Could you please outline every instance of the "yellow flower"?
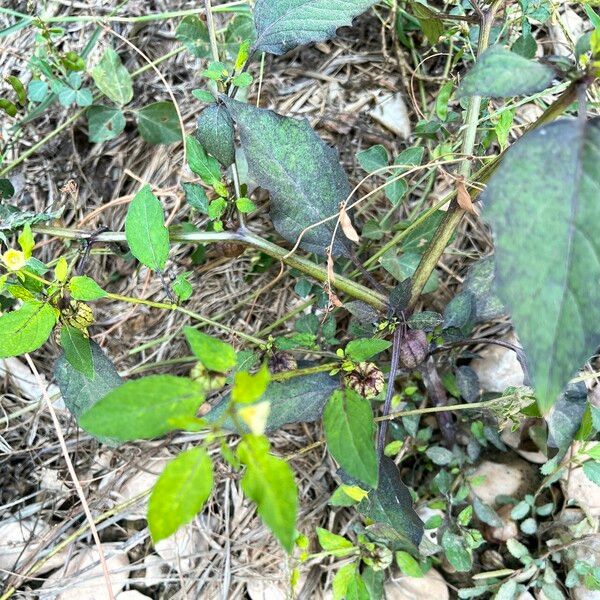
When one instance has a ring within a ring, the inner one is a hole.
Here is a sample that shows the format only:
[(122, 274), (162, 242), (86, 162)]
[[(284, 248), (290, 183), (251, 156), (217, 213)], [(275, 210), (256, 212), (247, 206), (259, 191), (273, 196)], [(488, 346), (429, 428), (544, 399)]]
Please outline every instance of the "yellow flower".
[(26, 258), (23, 252), (18, 250), (12, 249), (8, 249), (2, 256), (2, 260), (6, 266), (10, 271), (17, 271), (21, 269), (25, 266), (26, 262)]

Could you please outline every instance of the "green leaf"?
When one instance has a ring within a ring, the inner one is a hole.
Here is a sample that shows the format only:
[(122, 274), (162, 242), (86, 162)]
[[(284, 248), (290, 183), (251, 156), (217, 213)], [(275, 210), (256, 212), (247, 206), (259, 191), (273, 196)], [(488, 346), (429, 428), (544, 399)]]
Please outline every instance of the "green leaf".
[(375, 449), (374, 440), (375, 426), (370, 402), (353, 391), (348, 389), (335, 391), (324, 408), (323, 419), (323, 426), (329, 452), (347, 474), (372, 488), (377, 487), (378, 475), (377, 453)]
[(501, 46), (492, 46), (478, 58), (475, 66), (463, 79), (457, 91), (456, 97), (461, 98), (476, 95), (495, 98), (513, 97), (513, 96), (530, 94), (546, 89), (552, 82), (555, 76), (554, 70), (547, 66), (527, 59)]
[(408, 552), (404, 551), (397, 551), (395, 554), (396, 562), (402, 573), (410, 577), (415, 577), (419, 578), (424, 576), (423, 572), (418, 562)]
[(518, 597), (517, 592), (517, 583), (516, 579), (510, 579), (502, 584), (493, 600), (513, 600)]
[(474, 512), (481, 521), (493, 527), (503, 527), (503, 522), (494, 510), (487, 504), (481, 501), (479, 497), (474, 494), (472, 494)]
[(582, 382), (578, 382), (569, 384), (553, 406), (546, 418), (548, 428), (547, 443), (550, 448), (557, 448), (566, 451), (574, 439), (580, 427), (588, 405), (587, 398), (587, 390), (586, 385)]
[[(314, 422), (321, 418), (324, 406), (334, 390), (339, 386), (339, 381), (325, 373), (314, 374), (296, 377), (286, 382), (271, 382), (261, 400), (270, 402), (270, 410), (266, 427), (267, 432), (273, 431), (286, 424), (304, 422)], [(220, 421), (230, 405), (230, 397), (228, 396), (204, 417), (210, 422)], [(225, 429), (236, 431), (235, 424), (228, 418), (222, 425)]]
[(508, 550), (512, 556), (520, 560), (524, 558), (529, 556), (529, 551), (526, 546), (514, 538), (508, 539), (506, 544)]
[(215, 99), (213, 95), (210, 91), (199, 89), (195, 89), (191, 91), (193, 97), (202, 102), (209, 104), (214, 103)]
[(398, 175), (396, 172), (395, 174), (389, 177), (386, 183), (385, 192), (386, 197), (395, 207), (404, 196), (408, 190), (408, 184), (402, 179), (397, 179)]
[(56, 323), (57, 318), (55, 309), (48, 304), (36, 301), (24, 303), (21, 307), (13, 311), (6, 313), (0, 317), (0, 358), (4, 358), (21, 355), (38, 349), (49, 337)]
[(197, 120), (196, 138), (207, 152), (213, 156), (225, 167), (231, 166), (235, 159), (235, 153), (234, 140), (235, 134), (233, 121), (229, 113), (222, 104), (212, 104), (205, 108), (201, 113)]
[(426, 454), (429, 459), (435, 464), (441, 466), (450, 464), (454, 458), (453, 453), (449, 450), (440, 446), (431, 446), (426, 450)]
[(146, 106), (136, 112), (139, 132), (142, 138), (146, 141), (152, 144), (169, 144), (181, 141), (182, 137), (181, 128), (177, 112), (173, 103), (169, 101), (161, 101)]
[(215, 158), (207, 155), (204, 149), (198, 140), (191, 136), (186, 136), (186, 143), (187, 160), (190, 168), (193, 172), (200, 176), (205, 183), (212, 186), (220, 181), (221, 176), (219, 164)]
[(316, 530), (320, 546), (326, 551), (331, 552), (333, 556), (344, 556), (352, 552), (355, 548), (353, 543), (344, 537), (333, 533), (323, 528), (317, 527)]
[(211, 220), (215, 220), (220, 218), (224, 213), (227, 207), (227, 202), (225, 198), (218, 198), (210, 202), (208, 209), (208, 215)]
[(0, 200), (7, 199), (11, 198), (15, 193), (15, 189), (10, 180), (6, 178), (2, 178), (0, 181)]
[(192, 183), (183, 183), (182, 185), (187, 203), (193, 208), (204, 214), (208, 214), (209, 201), (205, 191), (200, 185)]
[(361, 14), (375, 4), (374, 0), (312, 0), (257, 0), (254, 9), (254, 17), (257, 34), (255, 50), (280, 55), (300, 45), (326, 40), (334, 36), (337, 28), (351, 25), (353, 18)]
[(124, 130), (126, 123), (124, 115), (120, 109), (99, 105), (93, 105), (87, 110), (88, 126), (88, 135), (90, 142), (99, 143), (112, 139), (120, 134)]
[(127, 104), (132, 100), (133, 96), (132, 78), (116, 52), (111, 48), (107, 48), (97, 66), (93, 68), (91, 73), (96, 85), (102, 93), (119, 105), (123, 105)]
[(251, 40), (247, 39), (240, 44), (236, 58), (234, 68), (236, 72), (242, 69), (245, 64), (250, 56), (251, 46)]
[(422, 31), (430, 44), (435, 45), (444, 32), (444, 25), (437, 11), (431, 9), (423, 3), (414, 0), (411, 4), (412, 11), (419, 21)]
[(27, 93), (25, 88), (21, 81), (17, 77), (12, 75), (5, 76), (5, 81), (10, 84), (17, 96), (19, 104), (24, 107), (27, 99)]
[(459, 572), (468, 572), (472, 567), (472, 552), (466, 543), (463, 537), (448, 530), (443, 533), (441, 544), (444, 550), (446, 557), (452, 566)]
[(194, 15), (188, 15), (182, 19), (175, 32), (175, 37), (195, 56), (199, 58), (206, 58), (211, 55), (210, 46), (210, 40), (208, 30), (206, 24)]
[(92, 105), (93, 101), (93, 96), (91, 90), (88, 88), (83, 88), (76, 91), (75, 96), (75, 102), (77, 106), (82, 107), (88, 107)]
[(48, 85), (46, 82), (39, 79), (36, 79), (29, 82), (27, 89), (28, 97), (31, 102), (39, 103), (44, 101), (48, 93)]
[(256, 374), (250, 374), (249, 372), (243, 371), (236, 373), (234, 379), (234, 383), (231, 395), (233, 402), (238, 403), (251, 403), (261, 398), (264, 394), (270, 381), (271, 377), (266, 362)]
[[(247, 159), (250, 173), (257, 184), (271, 193), (271, 218), (275, 228), (287, 241), (294, 243), (305, 228), (338, 213), (340, 202), (346, 199), (351, 190), (348, 179), (339, 162), (337, 153), (320, 139), (307, 122), (281, 116), (269, 110), (261, 109), (223, 97), (223, 101), (226, 105), (238, 127), (242, 147)], [(336, 220), (332, 219), (304, 233), (300, 246), (304, 249), (323, 255), (331, 243)], [(339, 231), (333, 249), (335, 254), (347, 254), (350, 242)]]
[(438, 93), (436, 101), (436, 113), (438, 117), (441, 121), (446, 121), (448, 116), (449, 108), (448, 104), (454, 88), (454, 84), (453, 81), (448, 81), (443, 84)]
[(485, 193), (485, 217), (493, 228), (495, 245), (496, 287), (500, 300), (509, 308), (515, 328), (526, 354), (541, 411), (546, 414), (572, 375), (596, 349), (600, 341), (600, 298), (590, 282), (600, 279), (600, 244), (593, 225), (600, 219), (600, 206), (597, 201), (600, 173), (597, 167), (600, 157), (600, 119), (596, 118), (584, 124), (575, 120), (561, 120), (535, 130), (511, 147), (491, 180)]
[(202, 508), (210, 495), (213, 487), (213, 467), (210, 457), (203, 448), (197, 447), (183, 452), (171, 461), (167, 465), (154, 486), (148, 503), (148, 526), (154, 543), (175, 533), (179, 527), (191, 521)]
[[(395, 250), (391, 249), (386, 252), (379, 260), (384, 269), (390, 273), (397, 281), (402, 282), (412, 276), (416, 270), (421, 258), (419, 254), (409, 252), (405, 252), (398, 255)], [(439, 277), (437, 271), (433, 271), (426, 284), (423, 290), (424, 293), (430, 293), (437, 289), (439, 282)]]
[(18, 110), (16, 105), (11, 101), (5, 98), (0, 98), (0, 110), (2, 110), (9, 116), (14, 118), (17, 114)]
[(176, 429), (169, 421), (189, 417), (194, 417), (199, 406), (204, 401), (199, 385), (195, 382), (188, 379), (166, 375), (153, 375), (136, 380), (128, 381), (110, 392), (81, 415), (80, 426), (91, 434), (110, 437), (122, 441), (154, 438)]
[(408, 320), (408, 324), (411, 329), (430, 331), (434, 330), (438, 326), (442, 324), (444, 319), (442, 315), (433, 311), (422, 311), (422, 312), (411, 315)]
[(534, 59), (537, 49), (537, 43), (534, 37), (530, 34), (525, 34), (517, 38), (512, 47), (512, 51), (522, 56), (527, 59)]
[(112, 362), (95, 342), (90, 339), (90, 345), (92, 357), (92, 364), (94, 373), (93, 380), (80, 371), (76, 370), (70, 362), (65, 358), (64, 354), (60, 356), (55, 365), (54, 375), (67, 409), (78, 419), (87, 410), (110, 392), (122, 384), (122, 380)]
[(346, 594), (350, 580), (354, 578), (357, 570), (357, 567), (355, 563), (350, 563), (341, 567), (337, 572), (332, 582), (333, 600), (346, 600)]
[(345, 354), (353, 360), (357, 362), (363, 362), (385, 350), (391, 346), (391, 342), (382, 339), (374, 338), (359, 338), (348, 343), (345, 349)]
[(94, 370), (90, 340), (80, 330), (65, 324), (61, 330), (61, 345), (63, 349), (66, 360), (70, 363), (73, 368), (85, 375), (88, 379), (93, 380), (94, 376)]
[(145, 185), (138, 192), (130, 203), (127, 214), (125, 224), (126, 239), (133, 256), (149, 268), (155, 271), (162, 271), (165, 266), (169, 252), (169, 234), (164, 222), (164, 215), (162, 205), (152, 192), (149, 185)]
[(412, 497), (409, 490), (401, 480), (399, 471), (393, 460), (384, 456), (381, 460), (379, 470), (379, 483), (377, 489), (371, 490), (366, 498), (361, 501), (357, 507), (358, 511), (373, 521), (390, 527), (395, 532), (398, 543), (403, 547), (396, 547), (397, 543), (389, 546), (393, 550), (405, 549), (416, 550), (423, 535), (423, 523), (414, 510)]
[(232, 79), (232, 83), (236, 86), (242, 88), (247, 87), (252, 84), (253, 78), (251, 74), (245, 72), (237, 75)]
[(371, 173), (388, 166), (389, 160), (388, 153), (384, 146), (378, 144), (367, 149), (357, 153), (356, 157), (359, 164), (367, 173)]
[(249, 199), (244, 197), (236, 199), (236, 206), (239, 211), (243, 213), (249, 213), (257, 209), (253, 202)]
[(583, 471), (587, 478), (594, 483), (600, 487), (600, 462), (592, 461), (591, 460), (585, 462), (583, 466)]
[(241, 481), (241, 485), (245, 495), (257, 504), (258, 514), (289, 553), (293, 552), (298, 508), (297, 490), (292, 471), (288, 463), (269, 454), (269, 441), (262, 436), (245, 435), (237, 448), (237, 455), (241, 463), (245, 465), (246, 469)]
[(73, 299), (83, 301), (93, 301), (107, 296), (109, 294), (101, 288), (94, 280), (86, 276), (73, 276), (68, 283), (69, 292)]
[(176, 296), (183, 302), (188, 300), (192, 296), (193, 292), (193, 288), (191, 284), (188, 280), (188, 278), (191, 274), (191, 272), (187, 272), (178, 275), (172, 285), (172, 289)]
[(358, 571), (353, 574), (353, 577), (349, 580), (346, 592), (346, 600), (371, 600), (368, 590)]
[(474, 318), (476, 323), (485, 322), (503, 315), (506, 311), (500, 300), (496, 296), (493, 288), (494, 272), (494, 262), (491, 256), (479, 260), (470, 267), (463, 285), (463, 290), (471, 293), (475, 304), (475, 313)]
[(363, 569), (361, 576), (364, 583), (368, 591), (368, 596), (369, 600), (377, 600), (385, 597), (384, 592), (384, 583), (386, 575), (384, 571), (379, 569), (379, 566), (372, 567), (368, 566)]
[(236, 365), (236, 353), (233, 347), (229, 344), (201, 332), (191, 327), (184, 327), (183, 332), (193, 353), (208, 370), (223, 373), (227, 371)]
[[(0, 231), (4, 231), (18, 229), (27, 223), (33, 225), (42, 222), (50, 221), (57, 218), (62, 214), (63, 210), (61, 209), (55, 211), (38, 213), (33, 211), (21, 211), (12, 206), (7, 206), (0, 204)], [(12, 188), (14, 193), (14, 188), (3, 185), (0, 188), (1, 193), (6, 193)]]
[[(422, 254), (435, 234), (439, 225), (443, 219), (445, 215), (444, 211), (439, 210), (434, 213), (408, 233), (402, 244), (402, 251), (406, 253), (413, 253)], [(424, 215), (421, 213), (415, 220), (419, 219)]]

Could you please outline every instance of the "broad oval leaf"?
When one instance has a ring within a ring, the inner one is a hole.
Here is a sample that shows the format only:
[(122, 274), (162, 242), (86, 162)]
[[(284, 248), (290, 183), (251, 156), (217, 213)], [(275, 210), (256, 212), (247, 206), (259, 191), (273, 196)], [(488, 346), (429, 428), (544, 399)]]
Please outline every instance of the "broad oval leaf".
[(92, 69), (92, 76), (96, 85), (102, 93), (119, 105), (124, 105), (130, 102), (133, 97), (132, 78), (116, 52), (111, 48), (107, 48), (97, 66)]
[(492, 46), (478, 58), (474, 68), (463, 79), (457, 91), (457, 98), (477, 95), (495, 98), (501, 98), (534, 93), (546, 89), (551, 83), (555, 76), (554, 70), (548, 66), (527, 59), (501, 46)]
[(124, 130), (126, 123), (124, 115), (120, 109), (116, 108), (99, 105), (92, 105), (86, 112), (88, 120), (88, 135), (90, 142), (99, 143), (112, 139), (117, 136)]
[(351, 25), (353, 18), (364, 12), (376, 3), (374, 0), (257, 0), (254, 9), (255, 26), (257, 31), (256, 50), (280, 55), (299, 45), (326, 40), (334, 36), (338, 27)]
[(71, 365), (75, 369), (85, 375), (88, 379), (93, 380), (94, 376), (94, 370), (91, 347), (89, 338), (84, 335), (82, 331), (69, 325), (64, 325), (61, 330), (61, 345), (63, 349), (65, 358)]
[(223, 105), (219, 104), (212, 104), (203, 110), (197, 120), (197, 124), (196, 137), (205, 150), (214, 157), (225, 167), (229, 166), (235, 161), (234, 129), (233, 121), (230, 115)]
[(128, 441), (158, 437), (177, 428), (173, 423), (189, 417), (194, 417), (198, 408), (204, 400), (199, 385), (192, 380), (168, 375), (155, 375), (127, 382), (110, 392), (82, 415), (80, 419), (80, 426), (93, 435), (110, 437), (120, 441)]
[(183, 43), (192, 54), (199, 58), (206, 58), (211, 55), (210, 48), (210, 40), (208, 30), (206, 24), (194, 15), (188, 15), (182, 19), (176, 30), (175, 35), (178, 40)]
[[(223, 97), (224, 102), (238, 127), (243, 150), (246, 156), (250, 173), (256, 183), (271, 193), (271, 218), (278, 233), (291, 243), (295, 243), (305, 228), (337, 214), (340, 202), (346, 199), (351, 190), (347, 176), (340, 165), (337, 152), (324, 143), (306, 121), (281, 116), (270, 110), (259, 108)], [(325, 223), (310, 229), (304, 234), (300, 245), (303, 249), (323, 255), (331, 244), (336, 221), (332, 219)], [(335, 254), (348, 254), (350, 243), (339, 230), (333, 248)]]
[(346, 356), (357, 362), (362, 362), (367, 360), (389, 348), (392, 345), (390, 341), (377, 338), (360, 338), (351, 341), (346, 345), (345, 352)]
[(208, 370), (223, 373), (235, 366), (237, 361), (235, 349), (231, 345), (211, 336), (203, 333), (192, 327), (184, 327), (184, 334), (193, 353)]
[(169, 235), (164, 223), (164, 215), (162, 205), (152, 192), (149, 185), (144, 185), (130, 203), (127, 214), (125, 224), (126, 239), (132, 254), (141, 262), (154, 271), (162, 271), (166, 263), (169, 252)]
[(213, 468), (211, 459), (203, 448), (197, 447), (183, 452), (171, 461), (167, 465), (154, 486), (148, 503), (148, 526), (154, 543), (175, 533), (179, 527), (191, 521), (202, 508), (210, 495), (213, 487)]
[(271, 530), (286, 550), (291, 553), (294, 546), (298, 505), (297, 490), (292, 471), (287, 462), (273, 456), (269, 453), (269, 441), (262, 436), (245, 435), (239, 445), (237, 451), (238, 458), (246, 467), (241, 483), (245, 495), (256, 503), (259, 516)]
[(200, 176), (203, 181), (209, 185), (213, 185), (220, 181), (221, 176), (219, 164), (215, 158), (207, 155), (203, 147), (195, 137), (186, 136), (186, 148), (188, 165), (193, 172)]
[(382, 456), (379, 467), (379, 483), (377, 489), (370, 491), (367, 497), (362, 500), (357, 507), (360, 512), (377, 523), (391, 528), (394, 533), (394, 543), (389, 547), (394, 550), (405, 549), (415, 549), (419, 546), (424, 530), (423, 524), (414, 509), (411, 494), (406, 485), (402, 482), (398, 468), (390, 457)]
[(89, 378), (83, 373), (75, 369), (63, 354), (57, 359), (54, 370), (54, 375), (67, 409), (78, 419), (87, 410), (110, 392), (122, 384), (122, 380), (112, 362), (96, 342), (90, 340), (94, 378)]
[(146, 141), (152, 144), (169, 144), (181, 141), (182, 138), (181, 127), (175, 107), (173, 103), (169, 101), (163, 101), (150, 104), (137, 111), (136, 113), (139, 132), (142, 138)]
[(70, 279), (68, 286), (70, 294), (74, 299), (84, 301), (94, 301), (109, 295), (94, 280), (87, 276), (75, 276)]
[(49, 337), (56, 323), (57, 318), (55, 309), (48, 304), (36, 301), (25, 302), (19, 309), (6, 313), (0, 317), (0, 358), (4, 358), (21, 355), (38, 349)]
[[(270, 432), (278, 429), (286, 424), (304, 422), (314, 422), (321, 418), (324, 406), (333, 392), (339, 385), (339, 379), (331, 377), (324, 372), (292, 378), (289, 382), (271, 382), (266, 391), (261, 398), (261, 401), (269, 401), (270, 409), (265, 431)], [(228, 396), (203, 417), (210, 422), (219, 421), (225, 415), (231, 400)], [(228, 417), (221, 425), (225, 428), (233, 431), (237, 430), (236, 426)]]
[(596, 284), (600, 279), (600, 240), (595, 229), (600, 218), (598, 198), (600, 186), (600, 117), (586, 123), (565, 119), (542, 127), (526, 135), (510, 149), (489, 183), (484, 197), (485, 207), (484, 215), (493, 228), (495, 247), (495, 285), (499, 298), (509, 309), (515, 328), (526, 354), (541, 411), (546, 414), (572, 375), (596, 349), (600, 341), (600, 300)]
[(376, 488), (378, 480), (378, 463), (374, 440), (375, 427), (372, 408), (370, 402), (353, 391), (348, 389), (335, 391), (325, 406), (323, 417), (323, 424), (328, 450), (344, 471), (351, 477), (365, 484), (371, 488)]

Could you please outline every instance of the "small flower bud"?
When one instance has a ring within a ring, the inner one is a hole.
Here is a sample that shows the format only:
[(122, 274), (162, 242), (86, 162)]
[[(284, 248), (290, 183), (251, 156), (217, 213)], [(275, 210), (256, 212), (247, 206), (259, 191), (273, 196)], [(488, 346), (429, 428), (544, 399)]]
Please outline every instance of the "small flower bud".
[(401, 343), (400, 352), (400, 361), (403, 366), (408, 369), (414, 369), (424, 361), (427, 355), (428, 347), (427, 337), (424, 331), (420, 330), (411, 330), (409, 329), (404, 336)]
[(362, 362), (355, 366), (354, 370), (346, 375), (344, 379), (346, 386), (365, 398), (371, 398), (377, 395), (383, 390), (385, 382), (383, 374), (379, 368), (374, 363), (366, 362)]

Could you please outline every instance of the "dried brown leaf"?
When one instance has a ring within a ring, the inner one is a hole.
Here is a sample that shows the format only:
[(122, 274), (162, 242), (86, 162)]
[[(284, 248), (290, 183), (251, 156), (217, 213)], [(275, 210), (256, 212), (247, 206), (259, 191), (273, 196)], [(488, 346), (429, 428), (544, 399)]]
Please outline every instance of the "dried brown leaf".
[(477, 215), (480, 213), (474, 205), (471, 197), (466, 187), (465, 182), (463, 177), (456, 179), (457, 198), (457, 202), (460, 208), (472, 214)]
[(354, 227), (349, 216), (346, 211), (345, 206), (342, 205), (340, 209), (340, 224), (343, 232), (347, 238), (353, 242), (358, 244), (360, 240), (359, 236)]

